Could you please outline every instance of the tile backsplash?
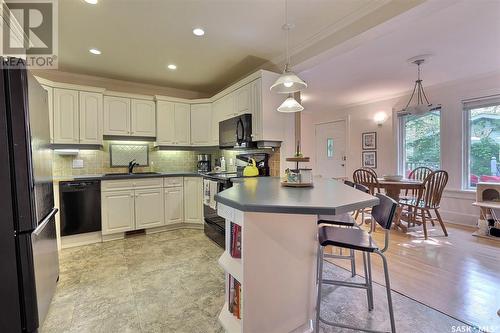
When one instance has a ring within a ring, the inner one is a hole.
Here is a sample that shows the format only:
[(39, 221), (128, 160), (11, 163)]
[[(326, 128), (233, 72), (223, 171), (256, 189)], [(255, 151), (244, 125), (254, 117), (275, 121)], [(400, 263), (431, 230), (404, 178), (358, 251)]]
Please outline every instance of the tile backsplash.
[[(133, 145), (139, 142), (108, 141), (104, 141), (102, 150), (80, 150), (77, 155), (62, 155), (54, 154), (53, 169), (53, 173), (54, 177), (60, 177), (84, 175), (93, 175), (109, 173), (119, 173), (128, 172), (127, 167), (110, 167), (110, 144), (118, 143), (122, 144), (127, 143)], [(247, 153), (250, 151), (230, 150), (224, 150), (214, 149), (210, 151), (205, 150), (201, 151), (169, 150), (156, 150), (151, 142), (147, 143), (149, 147), (149, 166), (145, 167), (135, 167), (136, 172), (193, 172), (197, 170), (197, 155), (201, 153), (212, 155), (212, 169), (215, 165), (215, 160), (224, 155), (226, 162), (228, 171), (234, 171), (237, 167), (228, 165), (231, 158), (235, 161), (236, 155), (242, 153)], [(280, 155), (279, 148), (274, 151), (270, 150), (265, 150), (270, 156), (270, 162), (271, 176), (277, 176), (281, 173), (279, 165)], [(83, 168), (73, 168), (73, 160), (83, 160)]]
[[(127, 167), (110, 167), (110, 154), (109, 149), (110, 143), (124, 143), (137, 144), (137, 142), (104, 141), (102, 150), (80, 150), (77, 155), (62, 155), (54, 154), (53, 169), (53, 173), (54, 177), (58, 177), (84, 175), (92, 175), (110, 173), (117, 173), (128, 172)], [(150, 161), (149, 166), (134, 168), (138, 172), (147, 172), (151, 171), (158, 172), (194, 172), (197, 168), (197, 155), (201, 152), (195, 151), (160, 151), (155, 149), (152, 143), (148, 143), (150, 151), (149, 156)], [(83, 168), (73, 168), (73, 160), (83, 160)], [(218, 158), (219, 154), (219, 150), (214, 148), (214, 151), (206, 152), (202, 152), (212, 154), (212, 158)]]

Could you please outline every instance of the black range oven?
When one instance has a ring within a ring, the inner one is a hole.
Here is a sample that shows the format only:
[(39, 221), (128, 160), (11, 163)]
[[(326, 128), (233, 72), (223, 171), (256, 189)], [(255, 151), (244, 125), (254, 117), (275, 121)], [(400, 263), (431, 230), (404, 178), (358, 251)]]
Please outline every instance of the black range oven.
[[(237, 168), (237, 172), (231, 173), (207, 173), (203, 174), (204, 181), (213, 181), (217, 183), (217, 193), (221, 192), (233, 186), (233, 179), (242, 179), (244, 166), (248, 164), (250, 158), (254, 159), (259, 170), (259, 176), (269, 176), (270, 174), (268, 159), (269, 161), (269, 154), (265, 153), (251, 153), (247, 154), (241, 154), (236, 156)], [(217, 210), (213, 208), (206, 201), (204, 204), (204, 231), (207, 236), (223, 248), (225, 248), (225, 219), (217, 215)]]
[[(204, 231), (206, 235), (220, 246), (220, 247), (225, 248), (225, 219), (217, 215), (217, 210), (213, 208), (208, 204), (204, 203)], [(232, 183), (231, 178), (237, 177), (237, 174), (224, 173), (216, 174), (212, 173), (204, 174), (204, 180), (208, 180), (217, 182), (217, 193), (218, 193), (232, 187)]]

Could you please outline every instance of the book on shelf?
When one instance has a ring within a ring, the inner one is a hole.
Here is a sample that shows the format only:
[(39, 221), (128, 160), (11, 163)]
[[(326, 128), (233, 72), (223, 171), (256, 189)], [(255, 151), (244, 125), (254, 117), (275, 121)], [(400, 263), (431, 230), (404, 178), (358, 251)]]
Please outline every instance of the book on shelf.
[(241, 258), (241, 226), (237, 224), (231, 222), (230, 241), (230, 255), (234, 258)]
[(228, 308), (229, 312), (233, 314), (236, 318), (241, 319), (242, 296), (242, 292), (241, 283), (235, 279), (232, 275), (229, 275), (228, 281), (229, 285), (228, 302)]

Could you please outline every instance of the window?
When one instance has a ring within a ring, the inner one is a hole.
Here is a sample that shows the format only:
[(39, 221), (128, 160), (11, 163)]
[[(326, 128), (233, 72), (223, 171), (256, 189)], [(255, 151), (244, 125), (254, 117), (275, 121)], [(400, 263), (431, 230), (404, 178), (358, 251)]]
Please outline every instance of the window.
[(500, 165), (499, 161), (500, 145), (500, 96), (479, 100), (464, 102), (465, 145), (464, 154), (464, 188), (475, 188), (478, 182), (491, 182), (500, 183)]
[(334, 152), (334, 143), (333, 138), (327, 138), (327, 157), (329, 158), (333, 158)]
[(399, 169), (400, 173), (406, 176), (415, 168), (423, 166), (433, 169), (440, 169), (440, 111), (438, 110), (419, 115), (399, 115)]

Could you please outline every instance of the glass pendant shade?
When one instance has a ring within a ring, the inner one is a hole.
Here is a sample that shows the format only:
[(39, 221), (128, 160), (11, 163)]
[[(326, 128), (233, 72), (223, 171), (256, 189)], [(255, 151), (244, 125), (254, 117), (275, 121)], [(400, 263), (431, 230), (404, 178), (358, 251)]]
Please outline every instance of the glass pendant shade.
[(304, 107), (291, 96), (289, 96), (277, 109), (277, 111), (286, 113), (290, 113), (299, 112), (304, 110)]
[(275, 93), (280, 93), (285, 94), (297, 92), (307, 88), (307, 84), (294, 73), (290, 71), (285, 70), (285, 71), (276, 81), (270, 88), (271, 91)]

